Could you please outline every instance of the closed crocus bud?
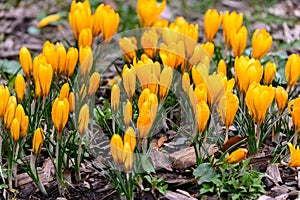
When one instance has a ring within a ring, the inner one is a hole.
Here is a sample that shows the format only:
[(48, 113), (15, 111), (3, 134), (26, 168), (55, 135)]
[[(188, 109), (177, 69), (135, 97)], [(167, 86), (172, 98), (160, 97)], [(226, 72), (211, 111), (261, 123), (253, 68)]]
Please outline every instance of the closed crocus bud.
[(288, 94), (286, 90), (282, 87), (281, 86), (277, 86), (277, 87), (275, 91), (275, 98), (280, 115), (283, 111), (287, 103), (288, 98)]
[(193, 68), (192, 66), (192, 78), (195, 85), (197, 85), (201, 83), (204, 83), (204, 78), (202, 73), (194, 66)]
[(42, 94), (45, 99), (48, 96), (50, 89), (52, 81), (53, 74), (53, 70), (50, 64), (41, 64), (39, 68), (39, 78), (41, 89)]
[(276, 74), (276, 64), (272, 62), (268, 62), (265, 67), (264, 76), (264, 82), (266, 85), (270, 85), (274, 79)]
[(184, 91), (184, 92), (188, 93), (190, 85), (190, 78), (188, 73), (186, 72), (185, 72), (182, 77), (182, 87)]
[(71, 77), (73, 75), (78, 59), (78, 50), (76, 48), (72, 47), (68, 50), (66, 57), (65, 73), (67, 77)]
[(41, 128), (37, 128), (34, 133), (32, 143), (32, 151), (35, 156), (38, 156), (41, 150), (43, 141), (43, 134), (44, 134), (42, 129)]
[(81, 45), (79, 52), (80, 70), (81, 75), (84, 77), (85, 77), (89, 74), (93, 64), (93, 55), (92, 50), (90, 46), (88, 46), (82, 47)]
[(26, 136), (27, 134), (29, 122), (29, 117), (26, 115), (23, 119), (21, 123), (21, 136), (22, 138)]
[(180, 31), (187, 37), (183, 37), (184, 41), (185, 51), (186, 49), (186, 55), (188, 58), (192, 57), (194, 49), (195, 49), (198, 39), (198, 35), (199, 31), (198, 28), (198, 24), (187, 24), (183, 26)]
[(92, 45), (93, 37), (92, 32), (90, 28), (86, 28), (82, 30), (81, 31), (79, 35), (78, 41), (78, 45), (79, 47), (82, 46), (90, 46)]
[(111, 139), (110, 146), (110, 150), (114, 161), (117, 165), (121, 165), (123, 162), (123, 150), (124, 148), (122, 139), (120, 135), (118, 134), (114, 134)]
[(127, 65), (124, 65), (123, 69), (122, 74), (123, 85), (129, 99), (132, 100), (133, 97), (135, 93), (136, 83), (136, 74), (135, 69), (134, 67), (128, 68)]
[(234, 56), (237, 57), (242, 55), (246, 47), (248, 34), (247, 32), (247, 28), (244, 26), (242, 26), (237, 32), (233, 32), (231, 37), (231, 44), (233, 51)]
[(115, 84), (112, 86), (111, 93), (111, 106), (113, 111), (116, 112), (117, 112), (118, 108), (119, 108), (120, 98), (120, 89), (118, 85), (119, 84)]
[(259, 60), (267, 54), (267, 53), (270, 49), (272, 45), (272, 36), (264, 29), (258, 29), (253, 33), (252, 40), (252, 57)]
[(196, 104), (196, 117), (198, 129), (198, 133), (201, 135), (205, 129), (207, 125), (208, 120), (210, 115), (210, 111), (208, 106), (206, 102), (202, 101), (200, 103)]
[(226, 162), (230, 164), (235, 164), (240, 162), (246, 158), (247, 156), (248, 150), (244, 148), (240, 148), (234, 151), (229, 155), (226, 156)]
[(20, 49), (19, 55), (20, 59), (20, 63), (22, 67), (24, 73), (26, 77), (30, 77), (32, 70), (32, 58), (30, 53), (28, 49), (24, 46)]
[(221, 12), (220, 15), (216, 9), (210, 9), (206, 11), (204, 18), (204, 30), (206, 38), (207, 41), (210, 42), (212, 41), (216, 34), (221, 24), (222, 20), (222, 16)]
[(251, 59), (248, 57), (241, 56), (241, 57), (235, 59), (234, 67), (236, 75), (237, 81), (237, 83), (241, 92), (245, 94), (247, 92), (248, 88), (251, 83), (255, 82), (259, 83), (262, 77), (263, 73), (263, 68), (260, 63), (259, 60)]
[(4, 116), (4, 123), (6, 128), (9, 129), (11, 125), (13, 119), (14, 119), (16, 107), (17, 107), (17, 103), (15, 97), (13, 98), (9, 98), (11, 99), (15, 99), (10, 101), (12, 102), (9, 102)]
[(148, 88), (149, 88), (151, 93), (153, 93), (157, 94), (158, 92), (158, 84), (159, 82), (156, 75), (153, 73), (150, 74), (150, 79), (148, 84)]
[(61, 135), (64, 128), (68, 120), (69, 108), (69, 103), (67, 99), (60, 100), (59, 98), (56, 98), (53, 104), (52, 109), (52, 120), (55, 128), (58, 133), (59, 134)]
[(59, 99), (62, 100), (65, 98), (67, 98), (68, 100), (70, 88), (68, 83), (65, 83), (62, 87), (60, 91)]
[(243, 14), (237, 14), (237, 12), (236, 11), (232, 11), (230, 14), (227, 10), (223, 15), (223, 21), (222, 19), (223, 29), (223, 33), (227, 47), (231, 45), (231, 36), (232, 34), (237, 32), (237, 30), (239, 30), (242, 25), (243, 21)]
[(91, 11), (90, 6), (90, 4), (88, 0), (86, 0), (83, 2), (76, 2), (76, 0), (73, 0), (71, 6), (70, 11), (68, 15), (68, 19), (71, 26), (73, 30), (75, 38), (77, 39), (79, 37), (79, 33), (85, 28), (92, 28), (92, 23), (93, 23)]
[(291, 87), (295, 85), (299, 77), (300, 73), (300, 67), (299, 69), (300, 63), (300, 56), (297, 54), (293, 54), (291, 55), (290, 55), (286, 63), (285, 68), (285, 74), (288, 86)]
[(229, 128), (233, 122), (235, 115), (238, 109), (239, 104), (239, 100), (237, 96), (235, 94), (231, 93), (226, 93), (221, 99), (219, 105), (219, 110), (223, 123), (226, 127), (227, 128)]
[(23, 101), (25, 92), (26, 90), (26, 84), (24, 78), (21, 74), (18, 74), (16, 77), (15, 81), (14, 86), (17, 96), (20, 101)]
[(48, 25), (52, 22), (56, 22), (57, 21), (62, 17), (58, 14), (51, 14), (53, 15), (49, 15), (45, 17), (41, 20), (39, 22), (37, 25), (38, 28), (42, 28)]
[(101, 33), (101, 29), (102, 25), (101, 25), (103, 22), (103, 10), (107, 8), (105, 7), (111, 7), (108, 5), (100, 4), (96, 9), (94, 14), (92, 16), (93, 21), (92, 25), (92, 29), (93, 37), (95, 37), (99, 35)]
[(149, 0), (151, 1), (145, 0), (138, 0), (137, 2), (136, 11), (138, 15), (138, 17), (143, 27), (149, 27), (158, 19), (160, 15), (163, 11), (166, 5), (166, 0), (162, 1), (162, 2), (159, 6), (157, 0)]
[(69, 99), (69, 112), (72, 113), (75, 111), (75, 96), (73, 92), (70, 92), (69, 97), (68, 101)]
[(138, 56), (136, 56), (137, 45), (137, 41), (135, 37), (122, 37), (124, 38), (120, 38), (119, 43), (120, 48), (123, 54), (125, 59), (127, 62), (131, 63), (134, 58)]
[(104, 9), (103, 17), (103, 21), (101, 24), (102, 37), (103, 41), (108, 42), (110, 42), (111, 39), (114, 34), (117, 30), (119, 25), (120, 19), (119, 14), (114, 11), (114, 10), (110, 8), (111, 9)]
[(300, 167), (300, 150), (298, 145), (296, 148), (289, 142), (288, 144), (290, 152), (290, 160), (288, 165), (291, 167)]
[(42, 95), (41, 90), (40, 82), (38, 78), (36, 82), (35, 80), (35, 97), (36, 99), (40, 99), (41, 95)]
[(153, 59), (156, 52), (156, 50), (158, 42), (158, 35), (156, 31), (157, 30), (152, 29), (148, 29), (150, 30), (145, 31), (142, 36), (141, 40), (141, 44), (144, 50), (144, 52), (148, 57)]
[(57, 57), (58, 67), (57, 65), (56, 71), (57, 75), (60, 75), (65, 69), (66, 61), (66, 57), (67, 53), (65, 48), (63, 44), (59, 43), (56, 44)]
[(94, 72), (90, 78), (89, 80), (88, 95), (90, 97), (95, 94), (95, 93), (99, 87), (100, 83), (100, 74), (96, 72)]
[(218, 64), (218, 72), (219, 74), (223, 74), (223, 76), (227, 76), (227, 69), (226, 62), (222, 59), (221, 59)]
[(19, 140), (20, 136), (20, 121), (19, 123), (18, 119), (14, 118), (12, 121), (10, 129), (11, 136), (13, 140), (15, 143)]
[(51, 66), (53, 70), (53, 72), (57, 71), (58, 65), (58, 58), (56, 46), (52, 43), (48, 41), (46, 41), (43, 46), (43, 54), (45, 57), (47, 61)]
[(161, 18), (157, 19), (153, 24), (152, 27), (159, 28), (163, 28), (168, 27), (169, 22), (168, 21), (167, 19), (162, 19)]
[(132, 168), (133, 163), (134, 161), (134, 157), (133, 152), (131, 148), (129, 143), (124, 141), (123, 157), (124, 166), (124, 170), (126, 171), (130, 171)]
[(126, 126), (130, 126), (129, 125), (132, 119), (132, 105), (130, 101), (128, 101), (125, 106), (124, 113), (124, 123)]
[(159, 95), (161, 99), (164, 99), (167, 95), (170, 88), (171, 82), (172, 84), (173, 74), (173, 70), (169, 67), (164, 67), (164, 68), (161, 73), (160, 78), (160, 84)]
[(84, 83), (81, 87), (79, 94), (80, 95), (80, 99), (84, 99), (86, 97), (87, 91), (86, 86)]
[(0, 120), (3, 117), (6, 111), (8, 104), (10, 96), (10, 93), (7, 87), (2, 85), (0, 85), (0, 100), (1, 98), (0, 105)]
[(144, 102), (148, 101), (149, 97), (149, 96), (151, 93), (149, 89), (147, 88), (143, 90), (139, 97), (138, 103), (138, 107), (140, 111), (141, 109), (141, 108)]
[(84, 104), (80, 110), (79, 114), (78, 125), (78, 131), (80, 135), (80, 137), (83, 137), (85, 134), (88, 128), (89, 118), (89, 108), (87, 104)]
[(207, 53), (210, 57), (211, 59), (214, 53), (214, 44), (210, 42), (206, 42), (205, 44), (201, 44), (201, 46)]
[(126, 131), (125, 130), (124, 139), (124, 144), (127, 143), (129, 143), (130, 146), (132, 151), (133, 152), (136, 146), (136, 136), (133, 128), (132, 127), (128, 127)]
[(15, 117), (14, 118), (18, 119), (18, 120), (20, 123), (21, 125), (21, 123), (25, 117), (25, 112), (23, 106), (20, 104), (18, 104), (15, 111)]
[(40, 54), (34, 58), (33, 63), (33, 77), (35, 82), (37, 82), (39, 78), (39, 69), (41, 64), (44, 65), (44, 64), (48, 64), (46, 58), (43, 54)]
[(297, 98), (292, 100), (288, 103), (288, 108), (290, 115), (291, 113), (293, 123), (296, 131), (298, 131), (300, 128), (300, 97)]
[(271, 104), (273, 100), (275, 95), (275, 91), (272, 86), (263, 86), (258, 83), (255, 83), (255, 82), (250, 85), (248, 90), (246, 94), (246, 104), (249, 110), (250, 115), (251, 115), (255, 122), (261, 125), (264, 121), (266, 114), (267, 110)]
[(137, 121), (137, 127), (140, 139), (145, 139), (148, 135), (152, 125), (152, 121), (150, 109), (150, 106), (148, 102), (144, 102), (140, 110), (140, 112)]

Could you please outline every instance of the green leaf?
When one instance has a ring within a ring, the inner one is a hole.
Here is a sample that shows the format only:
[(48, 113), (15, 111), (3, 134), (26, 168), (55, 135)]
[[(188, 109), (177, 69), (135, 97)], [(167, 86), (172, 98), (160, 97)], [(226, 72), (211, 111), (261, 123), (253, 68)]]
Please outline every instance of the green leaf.
[(142, 167), (148, 174), (153, 173), (155, 173), (155, 170), (152, 164), (147, 156), (143, 155), (141, 158)]
[(167, 184), (163, 185), (165, 186), (159, 187), (156, 189), (163, 195), (165, 195), (167, 190), (168, 186)]
[(209, 163), (202, 163), (194, 170), (193, 174), (194, 176), (199, 178), (198, 180), (198, 184), (200, 185), (205, 182), (211, 182), (211, 181), (216, 175), (216, 173), (213, 168), (211, 164)]
[(1, 184), (0, 187), (0, 189), (4, 189), (8, 188), (8, 185), (6, 184)]
[(232, 200), (236, 200), (239, 199), (240, 195), (238, 192), (236, 195), (235, 193), (232, 197)]
[(144, 188), (144, 191), (148, 192), (149, 190), (150, 192), (150, 188)]
[(5, 59), (4, 60), (0, 60), (0, 67), (1, 71), (5, 72), (9, 74), (14, 74), (18, 72), (22, 74), (23, 74), (23, 71), (20, 71), (21, 67), (19, 62), (13, 60), (9, 60)]

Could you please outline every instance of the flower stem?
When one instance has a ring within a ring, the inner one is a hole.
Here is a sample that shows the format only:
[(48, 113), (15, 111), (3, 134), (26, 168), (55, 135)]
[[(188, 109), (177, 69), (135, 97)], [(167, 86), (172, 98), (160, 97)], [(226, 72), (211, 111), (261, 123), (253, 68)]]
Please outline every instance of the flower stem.
[(260, 143), (261, 131), (261, 124), (259, 123), (257, 123), (256, 132), (256, 143), (257, 151), (260, 147)]
[(81, 142), (82, 144), (82, 139), (83, 138), (79, 137), (79, 142), (78, 146), (79, 145), (78, 149), (77, 160), (77, 168), (75, 176), (76, 174), (76, 181), (79, 182), (81, 180), (80, 169), (81, 156), (82, 152), (82, 147)]
[(228, 137), (229, 129), (230, 128), (226, 127), (225, 137), (224, 144), (228, 141)]

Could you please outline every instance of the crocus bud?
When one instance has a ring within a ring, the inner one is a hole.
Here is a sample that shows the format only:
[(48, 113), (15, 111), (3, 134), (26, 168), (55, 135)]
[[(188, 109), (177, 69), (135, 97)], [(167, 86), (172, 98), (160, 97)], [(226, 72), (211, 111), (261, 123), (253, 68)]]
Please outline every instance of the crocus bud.
[(120, 48), (123, 54), (126, 61), (130, 63), (131, 63), (134, 58), (137, 57), (136, 54), (137, 46), (137, 42), (135, 37), (122, 37), (124, 38), (120, 38), (119, 43)]
[(223, 76), (227, 76), (227, 67), (225, 61), (222, 59), (221, 59), (218, 64), (218, 72), (219, 74), (223, 74)]
[(43, 139), (43, 134), (44, 134), (42, 129), (41, 128), (37, 128), (34, 133), (32, 143), (32, 149), (33, 153), (35, 156), (39, 155), (40, 151), (42, 147)]
[(211, 59), (214, 53), (214, 44), (210, 42), (206, 42), (206, 43), (200, 45), (207, 53), (208, 54)]
[(272, 36), (264, 29), (258, 29), (253, 33), (252, 40), (252, 57), (259, 60), (267, 54), (267, 53), (270, 49), (272, 45)]
[(268, 62), (266, 65), (264, 73), (264, 81), (266, 85), (268, 85), (272, 84), (272, 82), (275, 77), (276, 73), (276, 64), (272, 62)]
[(182, 77), (182, 87), (185, 92), (188, 93), (190, 86), (190, 78), (188, 73), (186, 72), (185, 72)]
[(124, 166), (124, 170), (126, 171), (130, 171), (132, 168), (133, 163), (134, 161), (134, 157), (133, 152), (131, 148), (129, 143), (124, 141), (123, 157)]
[(15, 81), (14, 86), (17, 96), (20, 101), (23, 101), (25, 92), (26, 90), (26, 84), (24, 78), (21, 74), (18, 74), (16, 77)]
[(246, 158), (247, 156), (248, 150), (244, 148), (240, 148), (234, 151), (229, 155), (226, 156), (226, 162), (230, 164), (235, 164), (240, 162)]
[(96, 72), (94, 72), (90, 78), (89, 81), (88, 92), (88, 96), (91, 97), (94, 93), (95, 95), (95, 93), (99, 87), (100, 83), (100, 74)]
[(8, 103), (8, 104), (4, 117), (4, 123), (6, 128), (9, 129), (11, 126), (11, 124), (14, 118), (15, 114), (15, 112), (17, 105), (16, 101), (11, 101), (11, 103)]
[(275, 91), (275, 98), (279, 112), (279, 114), (280, 112), (281, 114), (286, 106), (288, 98), (288, 94), (286, 90), (280, 86), (277, 86), (276, 90)]
[(88, 128), (89, 118), (89, 108), (87, 104), (84, 104), (80, 110), (79, 114), (78, 125), (78, 131), (80, 135), (80, 137), (83, 137), (85, 135)]
[(123, 152), (124, 146), (123, 148), (123, 143), (122, 139), (119, 134), (114, 134), (111, 139), (110, 145), (110, 149), (112, 156), (114, 160), (117, 165), (121, 165), (123, 162)]
[(112, 86), (111, 93), (111, 105), (113, 112), (117, 112), (119, 106), (120, 100), (120, 89), (118, 85), (119, 84), (115, 84)]
[(78, 41), (78, 45), (79, 47), (81, 46), (85, 47), (83, 46), (91, 46), (92, 44), (93, 37), (92, 32), (90, 28), (86, 28), (82, 30), (81, 31), (79, 35)]
[(36, 82), (35, 80), (35, 97), (36, 99), (40, 99), (41, 95), (42, 95), (41, 90), (40, 82), (38, 78)]
[(79, 54), (80, 68), (80, 72), (83, 77), (85, 77), (89, 74), (93, 64), (93, 55), (92, 50), (90, 46), (84, 46), (86, 47), (80, 46)]
[(114, 11), (114, 10), (110, 8), (111, 9), (103, 9), (103, 23), (101, 23), (102, 39), (106, 42), (110, 42), (111, 38), (113, 35), (117, 30), (119, 25), (120, 19), (119, 14)]
[(126, 126), (130, 126), (129, 125), (132, 119), (132, 105), (130, 101), (128, 101), (125, 106), (124, 113), (124, 123)]
[(70, 113), (73, 113), (75, 110), (75, 96), (73, 92), (70, 92), (69, 97), (68, 101), (69, 99), (69, 109)]
[(57, 71), (58, 65), (58, 58), (56, 46), (52, 43), (48, 41), (46, 41), (43, 46), (43, 54), (45, 57), (47, 61), (47, 63), (51, 65), (53, 72)]
[(223, 123), (226, 127), (227, 128), (229, 128), (233, 122), (235, 115), (238, 109), (239, 104), (239, 100), (237, 96), (234, 94), (230, 92), (226, 93), (221, 99), (219, 105), (219, 110)]
[(272, 86), (263, 86), (258, 83), (255, 83), (255, 82), (250, 85), (248, 90), (246, 94), (246, 104), (249, 110), (250, 115), (251, 115), (256, 123), (261, 124), (263, 123), (265, 118), (268, 107), (270, 106), (273, 100), (275, 95), (275, 91)]
[(137, 3), (136, 7), (136, 11), (138, 15), (138, 17), (143, 27), (149, 27), (158, 19), (160, 15), (163, 11), (166, 5), (166, 0), (162, 1), (163, 2), (159, 5), (158, 6), (157, 0), (145, 1), (147, 0), (138, 0)]
[(157, 33), (154, 29), (150, 29), (150, 30), (144, 32), (141, 39), (141, 44), (144, 50), (144, 53), (150, 58), (154, 58), (154, 54), (155, 55), (158, 42), (158, 37)]
[(62, 87), (60, 91), (59, 99), (62, 100), (65, 98), (67, 98), (67, 100), (69, 96), (69, 92), (70, 88), (68, 83), (65, 83)]
[(7, 87), (2, 85), (0, 85), (0, 100), (1, 98), (0, 105), (0, 120), (3, 117), (6, 111), (8, 105), (10, 94), (10, 93)]
[(299, 70), (300, 62), (300, 56), (297, 54), (293, 54), (291, 55), (290, 55), (286, 63), (285, 70), (285, 74), (288, 86), (291, 87), (295, 85), (299, 77), (300, 73), (300, 68)]
[(50, 64), (41, 64), (39, 68), (39, 78), (41, 89), (42, 94), (45, 99), (48, 96), (50, 89), (52, 81), (53, 71), (53, 70)]
[(69, 103), (67, 99), (60, 100), (59, 98), (56, 98), (53, 104), (52, 109), (52, 120), (55, 128), (58, 133), (58, 134), (62, 134), (62, 132), (68, 120), (69, 108)]
[(238, 14), (236, 11), (232, 11), (230, 14), (227, 10), (223, 15), (223, 21), (222, 19), (223, 29), (223, 33), (227, 47), (231, 45), (231, 35), (237, 31), (238, 30), (239, 30), (242, 25), (243, 21), (243, 15), (242, 13)]
[(237, 33), (233, 32), (231, 40), (231, 44), (233, 51), (234, 56), (237, 57), (241, 56), (243, 53), (246, 47), (248, 34), (245, 26), (243, 26), (236, 32)]
[(39, 22), (37, 26), (38, 28), (42, 28), (48, 25), (52, 22), (56, 22), (57, 21), (62, 17), (58, 14), (51, 14), (53, 15), (49, 15), (45, 17), (41, 20)]
[(73, 75), (78, 59), (78, 50), (76, 48), (72, 47), (68, 50), (66, 57), (65, 72), (65, 73), (67, 77), (71, 77)]
[(30, 53), (28, 49), (24, 46), (20, 49), (19, 55), (20, 57), (20, 63), (22, 67), (24, 73), (26, 77), (30, 77), (32, 70), (32, 58)]
[(210, 116), (210, 111), (208, 106), (206, 102), (202, 101), (200, 103), (196, 104), (196, 117), (198, 128), (198, 133), (201, 135), (205, 129), (207, 125), (208, 120)]
[(19, 140), (20, 136), (20, 124), (18, 120), (19, 119), (14, 118), (12, 121), (10, 129), (11, 136), (13, 140), (15, 143)]
[(124, 144), (127, 143), (129, 143), (130, 146), (132, 151), (134, 151), (134, 150), (136, 146), (136, 136), (133, 128), (132, 127), (128, 127), (124, 135)]
[(123, 69), (122, 74), (123, 85), (129, 99), (132, 99), (135, 93), (136, 83), (136, 75), (135, 68), (131, 67), (130, 69), (126, 66), (128, 65), (124, 65)]
[(149, 96), (151, 92), (149, 92), (151, 91), (147, 88), (143, 90), (139, 97), (138, 103), (138, 107), (140, 111), (141, 109), (142, 106), (145, 101), (148, 101)]
[(170, 88), (171, 82), (172, 84), (173, 74), (173, 70), (169, 67), (164, 67), (164, 68), (161, 73), (160, 78), (160, 84), (159, 95), (161, 99), (164, 99), (167, 95)]
[(150, 110), (150, 106), (148, 102), (144, 102), (140, 110), (140, 112), (137, 121), (137, 127), (140, 139), (145, 139), (148, 135), (152, 125), (152, 119)]
[(60, 75), (65, 69), (66, 61), (66, 57), (67, 53), (65, 48), (63, 44), (59, 43), (56, 44), (57, 57), (57, 61), (58, 65), (56, 69), (57, 76), (58, 75)]
[(222, 16), (221, 12), (220, 15), (216, 9), (210, 9), (206, 11), (204, 18), (204, 30), (206, 38), (207, 41), (210, 42), (212, 41), (216, 34), (221, 24), (222, 20)]

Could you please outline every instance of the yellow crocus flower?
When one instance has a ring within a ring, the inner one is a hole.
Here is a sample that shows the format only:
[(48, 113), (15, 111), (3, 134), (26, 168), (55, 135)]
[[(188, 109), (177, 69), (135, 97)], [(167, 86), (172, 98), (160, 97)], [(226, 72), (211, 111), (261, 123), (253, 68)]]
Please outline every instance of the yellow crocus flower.
[(207, 53), (208, 54), (211, 59), (214, 53), (214, 44), (211, 42), (207, 42), (205, 43), (200, 45)]
[(120, 89), (118, 85), (119, 84), (115, 84), (112, 86), (111, 93), (111, 105), (113, 112), (117, 112), (118, 108), (119, 108), (120, 98)]
[(83, 137), (85, 135), (88, 128), (89, 118), (89, 108), (87, 104), (85, 103), (81, 108), (79, 113), (78, 124), (78, 130), (80, 137)]
[(267, 53), (270, 49), (272, 45), (272, 36), (264, 29), (258, 29), (253, 33), (252, 40), (252, 57), (259, 60), (267, 54)]
[(50, 64), (41, 64), (39, 68), (38, 76), (39, 78), (41, 90), (43, 97), (46, 98), (48, 96), (50, 89), (52, 81), (53, 71), (53, 70)]
[(282, 113), (284, 109), (286, 106), (288, 98), (288, 94), (286, 90), (282, 87), (281, 86), (277, 86), (276, 90), (275, 91), (275, 98), (279, 112), (280, 113)]
[(61, 100), (58, 98), (56, 98), (53, 104), (52, 109), (52, 120), (55, 128), (59, 135), (61, 135), (64, 128), (68, 120), (69, 108), (69, 103), (67, 98), (65, 98), (62, 100)]
[(202, 101), (201, 102), (196, 104), (196, 118), (198, 129), (198, 133), (201, 135), (205, 129), (207, 125), (208, 120), (210, 116), (210, 111), (208, 106), (206, 102)]
[(300, 70), (299, 65), (300, 67), (300, 58), (299, 54), (291, 54), (288, 59), (285, 66), (285, 74), (287, 82), (287, 84), (289, 87), (293, 87), (296, 83), (298, 79), (300, 74)]
[(110, 151), (112, 155), (113, 159), (117, 165), (121, 165), (123, 162), (123, 150), (124, 148), (122, 139), (120, 135), (118, 134), (114, 134), (111, 139), (110, 146)]
[(226, 156), (226, 163), (233, 164), (239, 163), (240, 162), (246, 158), (247, 156), (248, 150), (244, 148), (240, 148), (234, 151), (229, 155)]
[(65, 70), (64, 68), (65, 73), (68, 78), (72, 76), (74, 72), (78, 59), (78, 50), (76, 48), (72, 47), (68, 50), (66, 57), (66, 59)]
[(289, 142), (288, 144), (290, 152), (290, 161), (288, 165), (292, 167), (300, 167), (300, 150), (298, 145), (296, 148)]
[(136, 137), (134, 129), (132, 127), (128, 127), (126, 131), (125, 130), (124, 139), (124, 144), (127, 143), (129, 143), (130, 147), (132, 151), (133, 152), (136, 146)]
[(206, 39), (208, 42), (212, 42), (213, 39), (218, 31), (219, 28), (222, 22), (222, 13), (219, 14), (217, 10), (215, 9), (210, 9), (206, 11), (204, 18), (204, 31), (206, 38)]
[(137, 57), (136, 53), (137, 47), (137, 41), (135, 37), (121, 37), (119, 41), (119, 45), (122, 52), (126, 61), (130, 63), (132, 62), (133, 58)]
[(62, 100), (65, 98), (67, 98), (68, 100), (70, 88), (68, 83), (65, 83), (62, 87), (60, 91), (59, 99)]
[(93, 37), (92, 32), (90, 28), (84, 28), (86, 29), (82, 29), (79, 34), (78, 43), (79, 48), (81, 46), (92, 46)]
[(8, 106), (10, 95), (10, 93), (7, 87), (2, 85), (0, 85), (0, 100), (1, 98), (0, 105), (0, 120), (4, 115)]
[(275, 77), (276, 73), (276, 64), (273, 62), (268, 62), (265, 67), (264, 74), (264, 82), (266, 85), (270, 85)]
[(138, 0), (137, 3), (136, 7), (136, 11), (138, 15), (138, 17), (143, 27), (148, 27), (152, 26), (155, 21), (157, 20), (164, 9), (166, 5), (166, 0), (163, 0), (161, 4), (159, 5), (158, 6), (157, 0)]
[(233, 32), (231, 37), (231, 44), (233, 51), (234, 56), (237, 57), (241, 56), (243, 53), (246, 47), (248, 34), (247, 29), (245, 26), (242, 26), (241, 28), (236, 31), (238, 32)]
[(20, 137), (20, 121), (19, 123), (18, 119), (14, 118), (12, 121), (10, 129), (11, 137), (13, 140), (15, 144), (19, 139)]
[(30, 77), (30, 76), (32, 72), (33, 65), (32, 62), (33, 62), (32, 59), (31, 54), (28, 49), (24, 46), (20, 49), (19, 53), (20, 61), (20, 63), (21, 65), (24, 73), (26, 77)]
[(43, 131), (41, 128), (37, 128), (34, 133), (32, 143), (32, 151), (35, 156), (39, 155), (40, 152), (42, 147), (43, 139), (44, 132)]
[(90, 46), (84, 46), (86, 47), (81, 46), (79, 52), (80, 71), (80, 72), (83, 77), (85, 77), (89, 74), (93, 64), (93, 55), (92, 50)]
[(243, 21), (243, 15), (242, 13), (238, 14), (236, 11), (232, 11), (230, 14), (227, 10), (223, 15), (223, 22), (222, 20), (223, 28), (223, 33), (227, 47), (231, 45), (231, 36), (232, 34), (237, 32), (237, 30), (239, 30), (242, 25)]
[(41, 20), (38, 22), (37, 26), (38, 28), (42, 28), (48, 25), (52, 22), (56, 22), (57, 21), (62, 17), (58, 14), (51, 14), (53, 15), (49, 15), (45, 17)]
[(133, 152), (131, 148), (129, 143), (124, 141), (123, 157), (124, 166), (124, 170), (126, 171), (130, 171), (132, 168), (133, 163), (134, 161), (134, 157)]
[(88, 95), (90, 98), (94, 93), (95, 95), (95, 93), (99, 87), (100, 83), (100, 74), (96, 72), (94, 72), (90, 78), (89, 80)]
[(164, 99), (167, 95), (170, 88), (171, 82), (172, 84), (173, 74), (173, 70), (169, 67), (164, 67), (164, 68), (161, 73), (160, 78), (160, 84), (159, 95), (161, 99)]
[(219, 74), (223, 74), (223, 76), (227, 76), (227, 70), (226, 61), (225, 63), (224, 59), (221, 59), (218, 63), (218, 69), (217, 69)]
[(130, 126), (129, 125), (132, 119), (132, 105), (130, 101), (128, 101), (125, 106), (124, 113), (124, 123), (126, 126)]
[(128, 68), (127, 65), (124, 65), (123, 69), (122, 74), (123, 85), (129, 99), (132, 100), (133, 97), (135, 93), (136, 83), (136, 74), (135, 69), (134, 67)]

